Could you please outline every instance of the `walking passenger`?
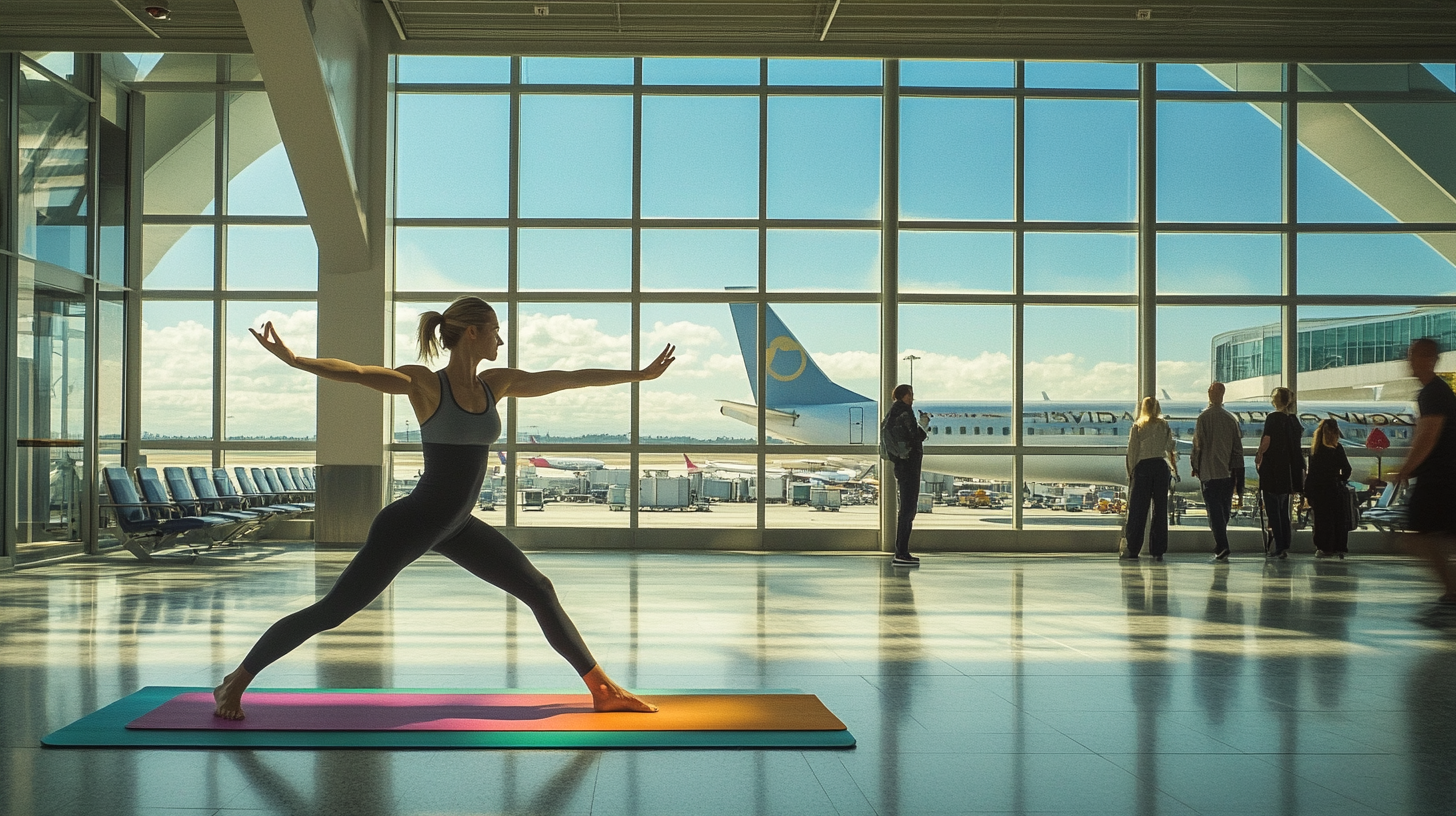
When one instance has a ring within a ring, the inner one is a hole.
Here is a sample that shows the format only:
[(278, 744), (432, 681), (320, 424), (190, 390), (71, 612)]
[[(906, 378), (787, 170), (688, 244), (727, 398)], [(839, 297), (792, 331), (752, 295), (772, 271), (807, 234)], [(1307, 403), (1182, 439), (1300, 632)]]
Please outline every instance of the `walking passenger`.
[(1350, 504), (1347, 482), (1353, 472), (1340, 440), (1341, 436), (1336, 419), (1326, 417), (1316, 429), (1310, 451), (1308, 472), (1304, 486), (1304, 495), (1311, 508), (1316, 558), (1344, 557), (1348, 549), (1347, 543), (1349, 527), (1347, 515)]
[(1268, 415), (1255, 461), (1260, 481), (1260, 488), (1274, 543), (1266, 552), (1266, 557), (1285, 559), (1292, 540), (1291, 495), (1302, 487), (1304, 479), (1305, 463), (1301, 448), (1303, 428), (1294, 412), (1294, 394), (1288, 387), (1278, 387), (1272, 392), (1271, 402), (1275, 410)]
[(892, 460), (899, 497), (895, 551), (891, 564), (898, 566), (918, 566), (921, 560), (910, 553), (909, 542), (914, 518), (918, 510), (923, 453), (923, 441), (928, 437), (925, 428), (930, 422), (930, 414), (921, 413), (918, 423), (913, 409), (914, 393), (911, 385), (899, 384), (893, 391), (893, 402), (881, 426), (881, 439), (886, 457)]
[(1193, 437), (1190, 459), (1191, 476), (1200, 480), (1209, 526), (1215, 541), (1213, 561), (1226, 562), (1231, 552), (1227, 532), (1235, 492), (1243, 496), (1243, 447), (1239, 423), (1223, 406), (1226, 386), (1220, 382), (1213, 382), (1208, 389), (1209, 406), (1198, 416)]
[(1423, 338), (1413, 342), (1408, 351), (1408, 359), (1413, 375), (1423, 384), (1417, 399), (1420, 414), (1407, 459), (1393, 479), (1397, 484), (1415, 479), (1409, 499), (1409, 527), (1415, 534), (1413, 546), (1430, 564), (1444, 588), (1444, 594), (1438, 599), (1440, 612), (1456, 612), (1456, 574), (1449, 560), (1456, 546), (1456, 396), (1446, 381), (1434, 372), (1441, 349), (1433, 339)]
[(1136, 559), (1141, 551), (1150, 504), (1152, 509), (1152, 524), (1149, 546), (1154, 561), (1161, 562), (1167, 547), (1168, 529), (1167, 507), (1171, 477), (1177, 473), (1177, 459), (1173, 434), (1168, 423), (1162, 416), (1159, 401), (1150, 396), (1142, 398), (1138, 416), (1130, 430), (1126, 464), (1130, 485), (1126, 531), (1127, 549), (1121, 558)]

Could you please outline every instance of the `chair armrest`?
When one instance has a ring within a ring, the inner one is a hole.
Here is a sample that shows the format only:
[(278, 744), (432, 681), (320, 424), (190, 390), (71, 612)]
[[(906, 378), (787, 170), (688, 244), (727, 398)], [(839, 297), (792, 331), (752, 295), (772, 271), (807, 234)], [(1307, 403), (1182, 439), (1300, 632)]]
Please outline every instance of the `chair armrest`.
[(102, 502), (97, 506), (104, 507), (158, 507), (172, 509), (177, 509), (175, 505), (170, 503), (141, 502), (127, 503), (122, 503)]

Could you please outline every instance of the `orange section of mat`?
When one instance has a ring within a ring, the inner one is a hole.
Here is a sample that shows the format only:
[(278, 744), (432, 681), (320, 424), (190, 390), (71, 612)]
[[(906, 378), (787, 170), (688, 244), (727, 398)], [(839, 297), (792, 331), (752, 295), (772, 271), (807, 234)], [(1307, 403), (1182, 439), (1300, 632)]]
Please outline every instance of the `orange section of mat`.
[(345, 692), (323, 690), (306, 692), (257, 692), (245, 694), (243, 704), (247, 717), (239, 722), (214, 718), (211, 693), (181, 693), (126, 726), (131, 729), (273, 731), (597, 731), (843, 731), (847, 728), (815, 695), (786, 693), (746, 694), (663, 694), (642, 696), (659, 707), (658, 713), (596, 713), (585, 695), (525, 693), (487, 694)]

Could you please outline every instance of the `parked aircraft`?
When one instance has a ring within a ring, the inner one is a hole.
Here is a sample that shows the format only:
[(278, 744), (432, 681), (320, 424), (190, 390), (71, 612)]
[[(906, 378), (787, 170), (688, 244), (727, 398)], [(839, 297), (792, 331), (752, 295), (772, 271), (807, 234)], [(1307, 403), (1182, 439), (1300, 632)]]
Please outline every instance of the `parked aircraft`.
[[(526, 461), (538, 468), (543, 468), (572, 471), (600, 470), (607, 466), (603, 460), (587, 457), (556, 456), (547, 455), (543, 456), (524, 457)], [(536, 436), (528, 436), (530, 444), (539, 444)]]
[[(767, 431), (780, 439), (799, 444), (876, 446), (878, 442), (878, 404), (830, 380), (771, 307), (766, 314)], [(1126, 403), (1052, 400), (1043, 395), (1042, 401), (1027, 401), (1021, 417), (1026, 445), (1105, 447), (1123, 445), (1135, 415), (1135, 406)], [(1364, 439), (1377, 427), (1387, 436), (1390, 446), (1382, 455), (1388, 464), (1401, 461), (1413, 435), (1416, 411), (1408, 402), (1301, 402), (1299, 417), (1309, 435), (1321, 419), (1332, 417), (1338, 421), (1359, 482), (1376, 478), (1376, 454), (1364, 449)], [(932, 415), (927, 445), (994, 445), (1011, 443), (1013, 415), (1009, 403), (917, 399), (914, 408)], [(1126, 484), (1125, 460), (1117, 455), (1063, 454), (1024, 457), (1021, 478), (1026, 482), (1110, 484)], [(926, 472), (993, 480), (1013, 479), (1012, 457), (1002, 454), (948, 455), (931, 453), (924, 458)], [(1162, 407), (1179, 443), (1182, 479), (1176, 489), (1196, 493), (1199, 482), (1190, 478), (1187, 463), (1196, 416), (1207, 406), (1201, 402), (1164, 401)], [(755, 303), (733, 303), (730, 307), (754, 399), (758, 400), (755, 339), (757, 319)], [(1254, 479), (1253, 458), (1269, 407), (1263, 403), (1226, 403), (1226, 407), (1238, 419), (1244, 436), (1248, 477)], [(718, 399), (723, 415), (757, 426), (757, 405)], [(933, 397), (933, 386), (924, 385), (921, 392)]]

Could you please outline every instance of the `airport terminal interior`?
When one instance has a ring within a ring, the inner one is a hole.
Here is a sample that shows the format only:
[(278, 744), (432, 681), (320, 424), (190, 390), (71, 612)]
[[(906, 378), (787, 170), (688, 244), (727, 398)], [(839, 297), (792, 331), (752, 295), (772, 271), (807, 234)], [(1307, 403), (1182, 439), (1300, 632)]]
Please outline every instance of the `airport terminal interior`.
[[(1437, 341), (1437, 377), (1456, 380), (1456, 7), (1420, 1), (1125, 5), (890, 2), (501, 2), (497, 0), (61, 0), (0, 11), (0, 318), (4, 323), (0, 530), (0, 814), (1202, 814), (1448, 814), (1456, 812), (1456, 615), (1432, 614), (1441, 586), (1409, 546), (1408, 486), (1396, 483), (1420, 417), (1406, 349), (1419, 337)], [(597, 714), (542, 610), (453, 564), (459, 547), (425, 553), (364, 607), (270, 665), (242, 700), (242, 721), (202, 715), (168, 727), (144, 722), (213, 689), (277, 619), (323, 599), (363, 545), (380, 510), (441, 492), (439, 429), (416, 401), (293, 369), (257, 339), (275, 338), (297, 354), (389, 368), (423, 364), (420, 321), (466, 295), (492, 305), (504, 346), (481, 369), (612, 370), (602, 385), (499, 398), (500, 432), (451, 529), (496, 530), (526, 553), (579, 631), (598, 667), (662, 711)], [(1293, 388), (1307, 447), (1319, 422), (1334, 419), (1351, 466), (1349, 555), (1316, 559), (1310, 508), (1295, 500), (1290, 556), (1266, 560), (1270, 522), (1252, 462), (1278, 386)], [(1128, 439), (1143, 396), (1156, 397), (1175, 437), (1166, 558), (1118, 559), (1129, 516)], [(1249, 461), (1221, 563), (1189, 453), (1211, 382), (1222, 382)], [(880, 426), (900, 383), (911, 385), (927, 436), (917, 495), (898, 489)], [(913, 567), (891, 563), (899, 504), (914, 504)], [(786, 701), (822, 712), (832, 728), (759, 711)], [(670, 724), (685, 699), (712, 708), (712, 727)], [(643, 378), (666, 347), (674, 358), (661, 377)]]

